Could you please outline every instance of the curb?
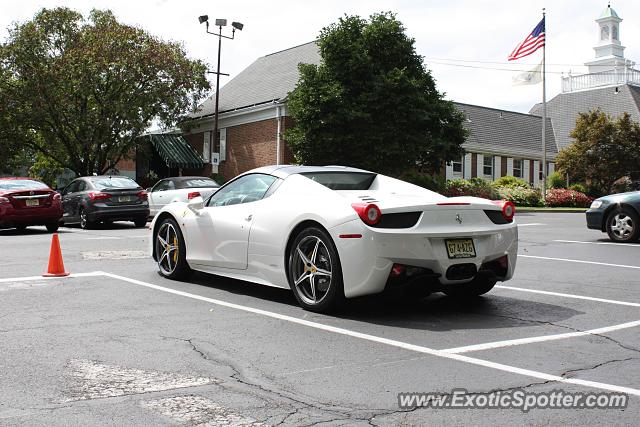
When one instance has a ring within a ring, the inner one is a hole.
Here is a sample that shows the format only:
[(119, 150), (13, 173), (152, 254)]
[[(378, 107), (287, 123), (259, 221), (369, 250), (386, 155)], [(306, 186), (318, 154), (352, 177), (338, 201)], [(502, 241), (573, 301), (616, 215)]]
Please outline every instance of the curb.
[(537, 212), (554, 213), (585, 213), (588, 208), (564, 208), (560, 209), (552, 208), (523, 207), (516, 206), (516, 215), (519, 213)]

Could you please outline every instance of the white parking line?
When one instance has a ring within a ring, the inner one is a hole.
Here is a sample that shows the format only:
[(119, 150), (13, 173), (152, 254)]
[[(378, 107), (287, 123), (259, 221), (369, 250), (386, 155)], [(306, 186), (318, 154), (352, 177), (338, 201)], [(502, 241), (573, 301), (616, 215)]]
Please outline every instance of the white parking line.
[(58, 277), (31, 276), (26, 277), (22, 277), (6, 278), (0, 279), (0, 283), (11, 282), (29, 281), (40, 280), (52, 280), (64, 278), (85, 277), (99, 276), (103, 276), (105, 273), (97, 271), (96, 272), (80, 273), (73, 273), (68, 276)]
[(570, 259), (549, 257), (526, 255), (518, 254), (518, 258), (523, 258), (542, 259), (547, 260), (568, 262), (588, 264), (607, 266), (614, 267), (636, 269), (640, 269), (640, 266), (624, 265), (598, 262)]
[(553, 242), (567, 243), (584, 244), (605, 245), (622, 246), (626, 246), (640, 248), (640, 244), (628, 243), (605, 242), (593, 242), (585, 241), (563, 240), (553, 240)]
[(598, 302), (628, 306), (635, 307), (640, 307), (640, 303), (629, 302), (623, 301), (599, 298), (579, 295), (547, 291), (533, 289), (514, 287), (502, 285), (496, 285), (494, 288), (511, 290), (516, 291), (533, 293), (552, 296), (556, 296), (575, 299), (579, 299)]
[(640, 326), (640, 320), (636, 321), (600, 328), (583, 331), (534, 337), (500, 341), (460, 347), (441, 350), (445, 352), (458, 354), (475, 351), (515, 346), (519, 345), (557, 340), (584, 336), (589, 335), (599, 335), (618, 330)]
[(536, 378), (544, 380), (577, 385), (640, 396), (640, 390), (606, 383), (568, 378), (531, 370), (452, 353), (381, 337), (315, 322), (277, 313), (189, 293), (109, 273), (103, 273), (105, 276), (168, 293), (207, 302), (213, 304), (260, 315), (325, 331), (352, 337), (419, 353), (426, 354), (515, 374)]
[(94, 237), (84, 238), (81, 240), (118, 240), (122, 239), (122, 237), (108, 236), (104, 236), (100, 237)]
[(527, 226), (538, 226), (545, 225), (547, 224), (541, 223), (517, 223), (518, 227)]
[[(136, 285), (225, 307), (260, 315), (324, 331), (343, 335), (419, 353), (484, 367), (510, 373), (544, 380), (577, 385), (604, 390), (623, 393), (640, 397), (640, 389), (638, 389), (599, 382), (569, 378), (480, 359), (418, 345), (367, 334), (286, 315), (206, 297), (177, 290), (106, 272), (78, 273), (70, 277), (104, 276), (123, 281)], [(37, 275), (23, 278), (1, 279), (3, 281), (36, 280), (43, 279)]]

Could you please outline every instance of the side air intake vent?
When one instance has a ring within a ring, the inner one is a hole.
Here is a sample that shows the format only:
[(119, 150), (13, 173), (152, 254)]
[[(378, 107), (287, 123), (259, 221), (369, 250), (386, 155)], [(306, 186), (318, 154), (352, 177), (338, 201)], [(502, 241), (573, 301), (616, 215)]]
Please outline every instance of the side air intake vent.
[(374, 197), (368, 196), (359, 196), (359, 197), (363, 202), (370, 203), (378, 203), (378, 202)]

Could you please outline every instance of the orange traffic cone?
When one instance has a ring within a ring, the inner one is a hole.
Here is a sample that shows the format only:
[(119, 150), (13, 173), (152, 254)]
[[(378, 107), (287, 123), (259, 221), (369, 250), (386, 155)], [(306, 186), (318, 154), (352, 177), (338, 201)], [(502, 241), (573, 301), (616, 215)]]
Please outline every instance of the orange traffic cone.
[(63, 261), (62, 256), (58, 235), (56, 232), (52, 237), (49, 262), (48, 267), (48, 271), (42, 275), (45, 277), (58, 277), (67, 276), (71, 273), (66, 272)]

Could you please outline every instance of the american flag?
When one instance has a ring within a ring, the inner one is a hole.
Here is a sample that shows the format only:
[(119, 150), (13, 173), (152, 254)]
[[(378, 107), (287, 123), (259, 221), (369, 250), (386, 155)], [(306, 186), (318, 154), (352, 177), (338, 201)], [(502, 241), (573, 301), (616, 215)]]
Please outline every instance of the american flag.
[(521, 43), (517, 45), (508, 58), (509, 61), (518, 59), (529, 55), (535, 52), (536, 50), (545, 45), (545, 20), (544, 16), (531, 33)]

